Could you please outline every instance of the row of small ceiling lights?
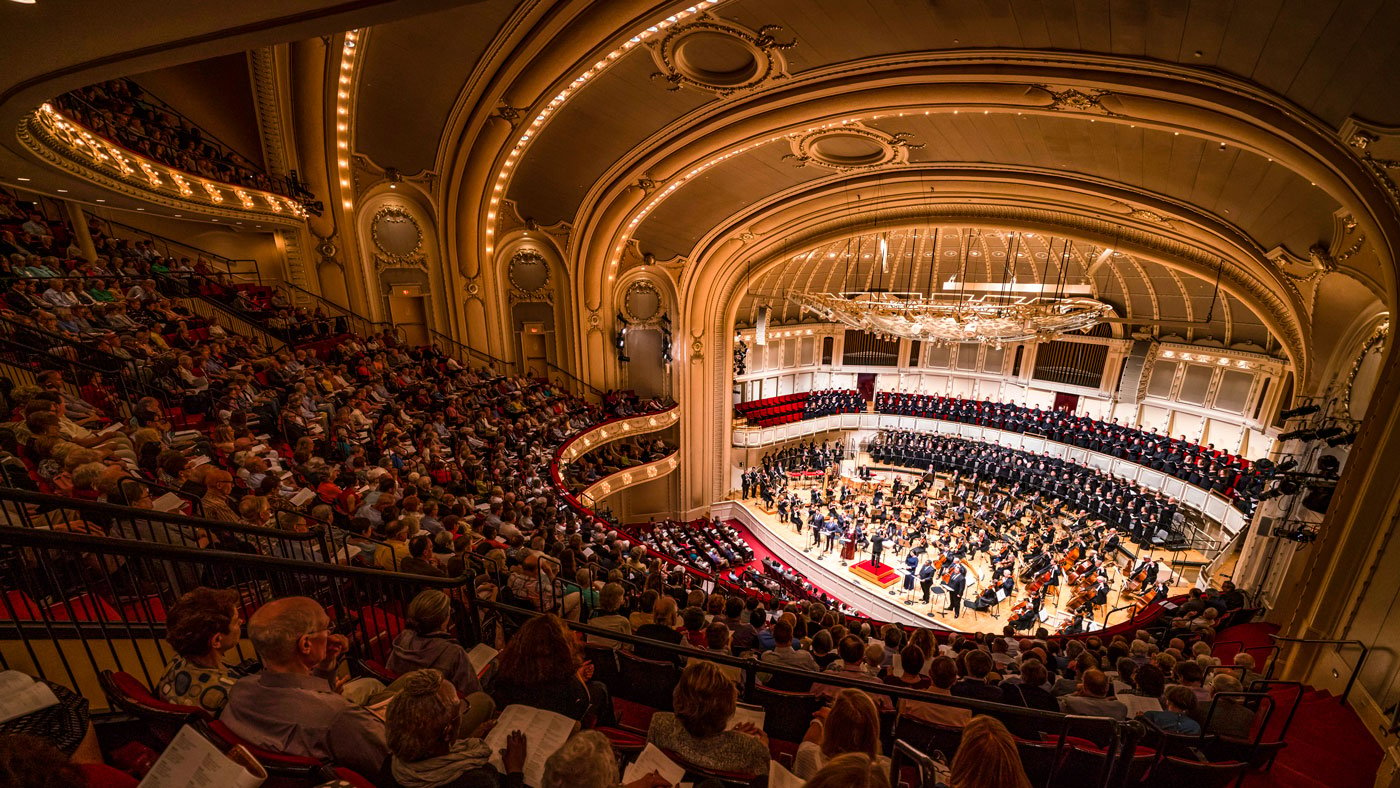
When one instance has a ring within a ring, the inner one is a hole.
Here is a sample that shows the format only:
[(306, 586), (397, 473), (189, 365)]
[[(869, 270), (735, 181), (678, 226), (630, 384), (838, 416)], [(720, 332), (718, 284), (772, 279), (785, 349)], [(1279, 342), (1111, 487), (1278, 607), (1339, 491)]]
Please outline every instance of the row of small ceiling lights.
[[(512, 147), (502, 168), (498, 173), (489, 202), (486, 229), (485, 254), (490, 255), (494, 250), (495, 222), (506, 185), (522, 154), (541, 129), (547, 119), (559, 110), (569, 97), (590, 81), (605, 71), (624, 54), (651, 37), (680, 21), (721, 4), (726, 0), (702, 0), (694, 5), (676, 13), (639, 32), (621, 45), (596, 62), (592, 67), (576, 78), (548, 103), (534, 118)], [(616, 257), (620, 257), (625, 238), (618, 246)], [(615, 270), (610, 269), (609, 280), (615, 279)]]
[(1243, 359), (1232, 359), (1225, 357), (1201, 353), (1179, 352), (1171, 350), (1164, 350), (1161, 355), (1167, 359), (1178, 359), (1184, 361), (1208, 364), (1213, 363), (1220, 366), (1232, 366), (1243, 369), (1251, 368), (1253, 366), (1250, 362)]
[(356, 29), (345, 32), (337, 87), (336, 112), (336, 134), (338, 174), (344, 209), (348, 211), (353, 207), (351, 187), (349, 118), (356, 50), (360, 36), (360, 30)]

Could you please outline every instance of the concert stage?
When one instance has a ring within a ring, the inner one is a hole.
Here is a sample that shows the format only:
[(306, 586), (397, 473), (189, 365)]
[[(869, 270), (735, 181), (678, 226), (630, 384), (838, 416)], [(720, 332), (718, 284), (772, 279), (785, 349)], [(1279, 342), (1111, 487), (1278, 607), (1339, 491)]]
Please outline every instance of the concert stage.
[[(836, 550), (823, 558), (818, 550), (806, 551), (810, 538), (807, 532), (797, 535), (791, 527), (778, 522), (776, 517), (760, 510), (756, 502), (722, 501), (711, 506), (711, 516), (721, 520), (735, 519), (743, 524), (765, 548), (820, 589), (861, 613), (874, 619), (921, 627), (959, 632), (998, 629), (1004, 624), (988, 615), (965, 612), (958, 620), (938, 613), (947, 603), (946, 595), (933, 597), (933, 605), (924, 605), (919, 600), (908, 606), (902, 604), (904, 593), (899, 586), (903, 576), (884, 565), (886, 583), (882, 585), (874, 580), (867, 560), (848, 568), (843, 566)], [(856, 566), (868, 567), (864, 574), (854, 571)], [(916, 589), (915, 600), (922, 598)]]

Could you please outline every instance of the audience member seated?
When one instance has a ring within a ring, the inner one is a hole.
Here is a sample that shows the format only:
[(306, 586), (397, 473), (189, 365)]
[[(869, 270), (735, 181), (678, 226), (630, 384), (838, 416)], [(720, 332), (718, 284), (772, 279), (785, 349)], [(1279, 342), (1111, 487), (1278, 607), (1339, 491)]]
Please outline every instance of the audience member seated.
[(527, 743), (523, 734), (513, 730), (508, 736), (501, 757), (505, 775), (489, 763), (493, 753), (483, 740), (487, 722), (468, 729), (456, 688), (440, 671), (429, 668), (406, 673), (396, 685), (400, 689), (387, 706), (385, 717), (386, 739), (392, 756), (379, 784), (407, 788), (516, 788), (522, 786)]
[(1015, 740), (1002, 722), (992, 716), (980, 715), (965, 724), (961, 741), (950, 767), (947, 788), (1030, 788), (1031, 784), (1023, 768)]
[(1073, 714), (1108, 717), (1123, 721), (1127, 716), (1127, 708), (1122, 702), (1108, 698), (1109, 683), (1106, 675), (1098, 669), (1090, 669), (1083, 672), (1079, 681), (1078, 689), (1074, 694), (1063, 696), (1059, 700), (1062, 711)]
[(863, 753), (849, 753), (833, 758), (804, 784), (805, 788), (890, 788), (888, 766), (882, 765), (879, 759), (873, 759)]
[(347, 643), (343, 636), (333, 634), (328, 616), (317, 602), (304, 597), (289, 597), (264, 604), (249, 618), (248, 633), (263, 663), (262, 671), (240, 679), (229, 689), (228, 700), (220, 719), (235, 735), (259, 748), (287, 754), (329, 760), (367, 775), (378, 774), (389, 754), (383, 723), (377, 716), (338, 692), (333, 677)]
[[(543, 780), (539, 788), (619, 788), (619, 774), (617, 757), (607, 737), (598, 731), (586, 730), (572, 735), (560, 749), (548, 758), (545, 764)], [(654, 771), (627, 784), (622, 788), (672, 788), (670, 783)]]
[(992, 684), (988, 678), (994, 666), (994, 662), (988, 652), (977, 650), (963, 652), (962, 659), (966, 668), (966, 674), (950, 687), (950, 695), (992, 702), (1004, 702), (1004, 696), (999, 686)]
[(712, 663), (698, 659), (685, 667), (673, 692), (673, 711), (653, 714), (647, 734), (648, 741), (700, 768), (752, 775), (768, 774), (769, 760), (768, 736), (748, 722), (729, 729), (729, 722), (737, 709), (737, 686)]
[(239, 644), (243, 622), (239, 610), (240, 601), (237, 591), (196, 588), (183, 596), (167, 611), (166, 640), (177, 655), (168, 663), (156, 687), (157, 694), (164, 700), (176, 704), (200, 707), (216, 716), (227, 702), (229, 690), (244, 673), (241, 669), (224, 663), (224, 656)]
[(1143, 712), (1141, 716), (1153, 726), (1164, 732), (1187, 735), (1193, 735), (1201, 733), (1201, 726), (1193, 716), (1197, 713), (1198, 705), (1195, 694), (1185, 687), (1177, 685), (1167, 689), (1164, 700), (1165, 710)]
[(498, 708), (521, 704), (552, 711), (579, 720), (595, 719), (601, 724), (611, 724), (615, 718), (610, 697), (602, 682), (590, 681), (594, 666), (581, 658), (578, 644), (561, 619), (553, 615), (540, 615), (527, 620), (498, 656), (499, 667), (489, 691)]
[(839, 692), (831, 706), (818, 710), (797, 751), (792, 770), (795, 775), (809, 780), (833, 758), (848, 753), (860, 753), (876, 761), (885, 771), (889, 770), (889, 760), (880, 753), (880, 713), (868, 694), (860, 690), (848, 688)]
[[(1234, 676), (1226, 674), (1217, 674), (1211, 684), (1212, 701), (1215, 707), (1211, 710), (1211, 703), (1197, 703), (1195, 719), (1204, 721), (1207, 732), (1241, 739), (1248, 739), (1252, 734), (1257, 713), (1244, 705), (1239, 697), (1217, 697), (1224, 693), (1237, 693), (1243, 691), (1240, 682)], [(1208, 720), (1205, 719), (1208, 710), (1210, 715)]]

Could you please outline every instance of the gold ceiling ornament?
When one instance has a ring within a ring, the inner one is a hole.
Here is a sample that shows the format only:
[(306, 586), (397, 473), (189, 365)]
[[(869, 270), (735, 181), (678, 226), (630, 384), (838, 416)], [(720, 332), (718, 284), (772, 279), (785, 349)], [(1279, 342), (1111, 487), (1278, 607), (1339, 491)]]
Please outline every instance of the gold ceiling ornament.
[(777, 35), (784, 29), (779, 25), (764, 25), (756, 30), (703, 13), (693, 21), (672, 27), (659, 41), (648, 45), (659, 70), (650, 76), (654, 79), (661, 79), (669, 84), (668, 91), (677, 91), (686, 87), (711, 92), (721, 97), (758, 88), (767, 83), (787, 76), (786, 62), (780, 52), (795, 46), (796, 41), (779, 41)]
[(1005, 344), (1049, 341), (1068, 332), (1086, 330), (1115, 315), (1112, 306), (1092, 298), (1080, 296), (1063, 297), (1038, 293), (1008, 292), (975, 292), (937, 293), (868, 291), (829, 293), (799, 291), (787, 294), (788, 299), (800, 306), (802, 313), (892, 339), (903, 338), (936, 344), (972, 342), (989, 344), (998, 348)]
[(817, 166), (843, 172), (870, 170), (909, 164), (909, 150), (922, 148), (923, 144), (910, 141), (911, 134), (904, 132), (890, 133), (855, 122), (842, 122), (829, 124), (804, 132), (789, 135), (790, 153), (784, 155), (782, 159), (794, 161), (796, 167)]

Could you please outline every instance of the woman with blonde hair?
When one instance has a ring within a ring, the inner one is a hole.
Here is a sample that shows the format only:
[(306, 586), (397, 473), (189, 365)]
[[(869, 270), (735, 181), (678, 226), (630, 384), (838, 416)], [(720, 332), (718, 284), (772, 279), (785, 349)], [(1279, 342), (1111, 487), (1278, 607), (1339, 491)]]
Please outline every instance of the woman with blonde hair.
[(1030, 788), (1030, 782), (1023, 769), (1014, 738), (1000, 721), (988, 716), (983, 715), (975, 717), (965, 725), (960, 745), (952, 762), (948, 784), (950, 788)]
[(802, 742), (797, 750), (792, 773), (801, 778), (810, 779), (831, 760), (846, 753), (861, 753), (889, 769), (889, 760), (880, 754), (880, 721), (878, 709), (866, 691), (846, 687), (839, 692), (831, 706), (817, 711)]
[(889, 768), (887, 764), (882, 766), (879, 761), (861, 753), (848, 753), (834, 758), (804, 784), (804, 788), (890, 788), (888, 774)]

